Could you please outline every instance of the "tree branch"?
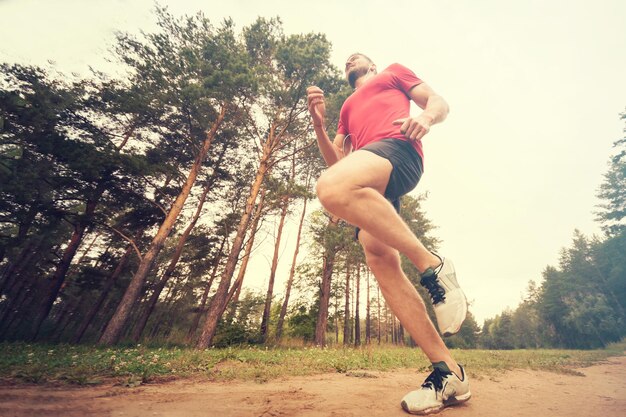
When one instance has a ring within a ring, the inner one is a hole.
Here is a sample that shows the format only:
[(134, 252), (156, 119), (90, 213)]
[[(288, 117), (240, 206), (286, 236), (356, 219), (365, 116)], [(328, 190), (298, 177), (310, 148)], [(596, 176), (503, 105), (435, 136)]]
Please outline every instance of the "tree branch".
[(130, 244), (133, 248), (138, 257), (138, 258), (141, 262), (143, 258), (140, 252), (133, 239), (127, 236), (123, 233), (114, 227), (107, 224), (103, 222), (99, 222), (95, 224), (98, 224), (114, 232), (120, 236)]

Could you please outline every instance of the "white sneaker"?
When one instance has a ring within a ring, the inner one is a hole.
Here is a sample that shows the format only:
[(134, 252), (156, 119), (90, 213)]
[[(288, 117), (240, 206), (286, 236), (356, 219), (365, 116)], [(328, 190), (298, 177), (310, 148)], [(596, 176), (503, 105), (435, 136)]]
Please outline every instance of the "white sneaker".
[(402, 408), (408, 413), (421, 415), (435, 413), (447, 406), (464, 402), (470, 399), (471, 395), (468, 378), (460, 364), (459, 366), (462, 372), (461, 379), (451, 372), (444, 362), (433, 364), (433, 370), (419, 389), (408, 393), (401, 402)]
[(422, 274), (420, 284), (428, 290), (432, 301), (440, 333), (444, 336), (450, 336), (458, 332), (466, 317), (468, 308), (466, 298), (457, 281), (454, 267), (451, 261), (435, 255), (441, 259), (441, 265), (434, 270), (429, 268)]

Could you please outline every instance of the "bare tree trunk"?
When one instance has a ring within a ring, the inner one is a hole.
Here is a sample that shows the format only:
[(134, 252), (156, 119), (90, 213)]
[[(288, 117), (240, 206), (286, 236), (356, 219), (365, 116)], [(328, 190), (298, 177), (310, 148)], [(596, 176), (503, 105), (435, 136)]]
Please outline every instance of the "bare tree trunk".
[(187, 343), (191, 343), (193, 340), (203, 312), (205, 308), (207, 299), (214, 280), (217, 274), (219, 267), (219, 261), (214, 264), (213, 270), (209, 279), (206, 285), (202, 296), (200, 305), (198, 308), (191, 326), (190, 327), (186, 339)]
[(15, 279), (21, 269), (30, 262), (32, 258), (37, 252), (37, 250), (42, 243), (43, 237), (39, 237), (38, 239), (32, 238), (22, 250), (16, 260), (9, 265), (7, 267), (3, 273), (3, 278), (0, 284), (0, 295), (10, 293), (12, 288), (19, 280)]
[(194, 184), (210, 147), (225, 116), (226, 106), (223, 106), (211, 129), (207, 134), (202, 146), (196, 157), (181, 191), (174, 202), (142, 260), (113, 316), (107, 326), (99, 341), (100, 345), (111, 345), (117, 343), (129, 318), (131, 310), (141, 291), (147, 276), (172, 229)]
[(366, 293), (367, 297), (366, 304), (366, 344), (370, 345), (371, 341), (371, 314), (370, 309), (371, 305), (370, 298), (370, 272), (367, 268), (366, 273), (367, 290)]
[(5, 338), (12, 324), (15, 320), (24, 315), (22, 311), (23, 300), (29, 295), (26, 291), (31, 291), (34, 286), (34, 281), (39, 277), (33, 276), (24, 276), (20, 278), (23, 270), (29, 265), (33, 257), (43, 248), (43, 235), (30, 241), (25, 249), (20, 254), (18, 259), (6, 272), (4, 293), (8, 299), (3, 304), (0, 316), (0, 339)]
[(380, 295), (380, 289), (378, 285), (377, 286), (377, 317), (378, 319), (377, 334), (378, 343), (380, 346), (381, 342), (381, 314)]
[(191, 342), (195, 336), (202, 314), (205, 308), (207, 299), (214, 280), (217, 274), (221, 260), (223, 256), (223, 252), (224, 246), (228, 237), (226, 233), (219, 247), (218, 253), (213, 266), (213, 270), (201, 298), (201, 302), (187, 335), (186, 339), (188, 343), (192, 343)]
[(194, 214), (188, 226), (178, 240), (174, 253), (168, 266), (164, 272), (161, 278), (155, 286), (146, 307), (143, 312), (133, 330), (131, 337), (133, 341), (137, 342), (140, 338), (144, 330), (150, 316), (154, 310), (163, 289), (174, 272), (182, 254), (186, 242), (197, 222), (201, 213), (209, 191), (214, 186), (217, 175), (215, 171), (206, 183), (200, 197), (198, 205)]
[[(249, 195), (247, 199), (246, 206), (239, 223), (234, 241), (228, 258), (216, 293), (212, 299), (207, 312), (205, 321), (202, 332), (195, 346), (199, 349), (205, 349), (211, 344), (217, 328), (218, 323), (224, 312), (227, 305), (227, 298), (231, 280), (235, 270), (243, 244), (254, 206), (262, 184), (269, 169), (269, 160), (272, 150), (270, 143), (266, 143), (258, 170), (254, 182), (251, 187)], [(272, 137), (273, 132), (269, 133)]]
[(398, 336), (396, 332), (396, 316), (393, 315), (393, 311), (389, 308), (386, 309), (389, 313), (389, 322), (391, 326), (391, 343), (395, 345), (398, 344)]
[(360, 263), (357, 264), (356, 285), (355, 309), (355, 345), (356, 347), (360, 346), (361, 342), (360, 316), (359, 312), (360, 304), (359, 306), (360, 290), (360, 271), (361, 267)]
[[(58, 311), (53, 307), (48, 314), (48, 317), (57, 320), (53, 326), (52, 337), (47, 339), (53, 342), (58, 342), (62, 337), (63, 333), (71, 321), (75, 313), (81, 313), (84, 303), (80, 295), (81, 300), (71, 300), (68, 296), (61, 304), (56, 306)], [(72, 277), (89, 252), (100, 236), (100, 233), (96, 233), (94, 238), (89, 243), (78, 260), (70, 266), (66, 274), (66, 278), (61, 286), (60, 293), (67, 284), (67, 279)], [(110, 246), (106, 249), (105, 254), (108, 253)], [(93, 268), (98, 270), (98, 264)]]
[[(384, 316), (386, 321), (385, 324), (386, 329), (385, 330), (385, 342), (388, 343), (389, 341), (390, 330), (389, 315), (388, 308), (385, 302), (384, 307), (385, 307), (384, 312)], [(393, 344), (393, 340), (392, 338), (392, 342)]]
[(338, 345), (339, 343), (339, 303), (338, 292), (335, 292), (335, 309), (334, 314), (335, 320), (335, 344)]
[[(336, 251), (334, 247), (332, 248), (326, 248), (323, 258), (322, 279), (320, 290), (320, 303), (316, 325), (315, 338), (315, 344), (319, 346), (325, 346), (325, 335), (327, 326), (328, 314), (328, 310), (330, 295), (332, 274), (334, 265)], [(339, 218), (330, 218), (328, 227), (336, 228), (338, 226)]]
[[(65, 249), (63, 255), (52, 276), (47, 290), (47, 294), (43, 295), (44, 300), (35, 316), (32, 325), (32, 339), (37, 339), (42, 324), (49, 314), (56, 299), (62, 288), (73, 259), (81, 243), (87, 228), (88, 228), (96, 208), (103, 194), (106, 189), (110, 174), (109, 172), (103, 174), (97, 184), (93, 193), (88, 199), (86, 203), (85, 213), (78, 219), (68, 245)], [(126, 139), (130, 137), (134, 131), (135, 127), (131, 126), (125, 134)], [(117, 148), (118, 152), (125, 144), (125, 142)]]
[(404, 338), (404, 329), (401, 323), (398, 322), (398, 344), (403, 345), (405, 345)]
[(281, 199), (281, 210), (279, 224), (275, 244), (268, 286), (260, 330), (262, 342), (266, 342), (268, 338), (272, 299), (273, 295), (273, 290), (280, 249), (281, 238), (288, 207), (289, 203), (289, 197), (284, 195)]
[(276, 336), (277, 340), (281, 338), (283, 329), (284, 321), (286, 314), (292, 286), (295, 274), (296, 263), (301, 239), (301, 234), (303, 227), (308, 199), (306, 197), (304, 200), (303, 208), (298, 228), (295, 248), (290, 271), (286, 287), (285, 297), (281, 309), (277, 325)]
[(127, 264), (133, 249), (132, 245), (128, 245), (125, 252), (120, 259), (114, 271), (109, 276), (104, 286), (100, 292), (98, 298), (89, 311), (85, 316), (82, 321), (72, 340), (73, 343), (78, 343), (80, 342), (89, 326), (107, 297), (110, 291), (113, 287)]
[[(226, 304), (236, 303), (239, 299), (247, 268), (254, 245), (255, 238), (258, 231), (259, 223), (263, 215), (264, 204), (267, 190), (263, 188), (260, 192), (259, 202), (258, 203), (253, 218), (249, 237), (245, 247), (241, 265), (238, 272), (238, 275), (229, 292)], [(232, 307), (227, 320), (232, 321), (236, 312)]]
[(151, 333), (151, 338), (153, 338), (156, 334), (162, 323), (166, 322), (165, 330), (162, 332), (165, 338), (171, 330), (171, 326), (176, 317), (173, 313), (173, 309), (172, 305), (179, 290), (179, 285), (185, 278), (179, 276), (174, 280), (174, 284), (168, 288), (168, 291), (164, 298), (162, 305), (162, 310), (155, 320), (156, 324), (155, 329)]
[[(5, 313), (0, 321), (0, 339), (7, 339), (12, 335), (18, 334), (19, 339), (23, 340), (32, 337), (31, 326), (30, 314), (32, 314), (32, 306), (36, 305), (41, 295), (38, 289), (38, 283), (39, 277), (35, 275), (23, 276), (14, 287), (12, 292), (14, 296), (10, 299), (10, 303)], [(5, 320), (4, 316), (8, 316)]]
[[(31, 205), (28, 212), (24, 218), (20, 223), (18, 227), (18, 233), (14, 241), (11, 246), (20, 252), (16, 257), (11, 256), (13, 249), (9, 249), (7, 264), (0, 275), (0, 296), (4, 291), (10, 282), (13, 276), (14, 271), (21, 269), (25, 259), (32, 257), (36, 252), (32, 250), (43, 241), (44, 235), (36, 236), (28, 239), (27, 235), (33, 223), (35, 218), (39, 211), (37, 205)], [(0, 261), (5, 258), (6, 252), (1, 252)], [(18, 250), (19, 246), (23, 249)]]
[(66, 247), (61, 260), (51, 278), (47, 292), (33, 322), (32, 329), (32, 340), (37, 338), (42, 324), (47, 317), (61, 289), (72, 261), (82, 241), (83, 236), (93, 216), (96, 207), (100, 199), (106, 188), (107, 181), (102, 179), (97, 186), (92, 197), (87, 201), (86, 205), (85, 212), (77, 222), (67, 247)]
[(58, 341), (60, 338), (60, 334), (65, 328), (66, 320), (71, 310), (75, 307), (71, 301), (65, 300), (60, 307), (58, 313), (54, 313), (50, 314), (50, 318), (55, 319), (55, 323), (51, 326), (53, 327), (52, 337), (48, 338), (49, 341)]
[(345, 346), (350, 343), (351, 336), (350, 321), (351, 323), (350, 314), (350, 265), (347, 259), (346, 262), (346, 269), (345, 292), (344, 317), (343, 345)]

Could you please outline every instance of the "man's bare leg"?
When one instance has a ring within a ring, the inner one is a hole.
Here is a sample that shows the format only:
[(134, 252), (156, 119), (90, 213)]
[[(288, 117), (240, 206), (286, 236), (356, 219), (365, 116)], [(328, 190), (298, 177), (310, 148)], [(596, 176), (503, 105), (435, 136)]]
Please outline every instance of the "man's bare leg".
[(361, 150), (353, 153), (330, 167), (319, 179), (317, 185), (317, 194), (322, 204), (329, 212), (366, 231), (378, 240), (406, 255), (414, 264), (420, 272), (439, 265), (440, 259), (427, 250), (403, 221), (390, 203), (383, 196), (386, 187), (392, 170), (392, 165), (388, 160), (369, 151)]
[(461, 371), (429, 318), (424, 302), (401, 268), (400, 257), (398, 251), (374, 238), (370, 233), (363, 230), (359, 234), (359, 240), (363, 247), (365, 252), (367, 264), (374, 274), (385, 299), (400, 322), (423, 351), (432, 363), (444, 361), (457, 376), (461, 376)]

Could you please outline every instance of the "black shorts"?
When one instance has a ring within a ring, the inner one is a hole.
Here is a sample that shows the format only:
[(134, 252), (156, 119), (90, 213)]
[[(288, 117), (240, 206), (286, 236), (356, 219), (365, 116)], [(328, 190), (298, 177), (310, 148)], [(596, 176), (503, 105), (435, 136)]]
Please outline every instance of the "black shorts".
[[(423, 164), (420, 156), (410, 142), (398, 139), (387, 138), (369, 144), (359, 149), (371, 152), (390, 161), (393, 168), (384, 195), (386, 199), (390, 201), (398, 213), (400, 212), (400, 198), (415, 188), (421, 178), (423, 171)], [(359, 228), (357, 226), (354, 238), (358, 239)]]

